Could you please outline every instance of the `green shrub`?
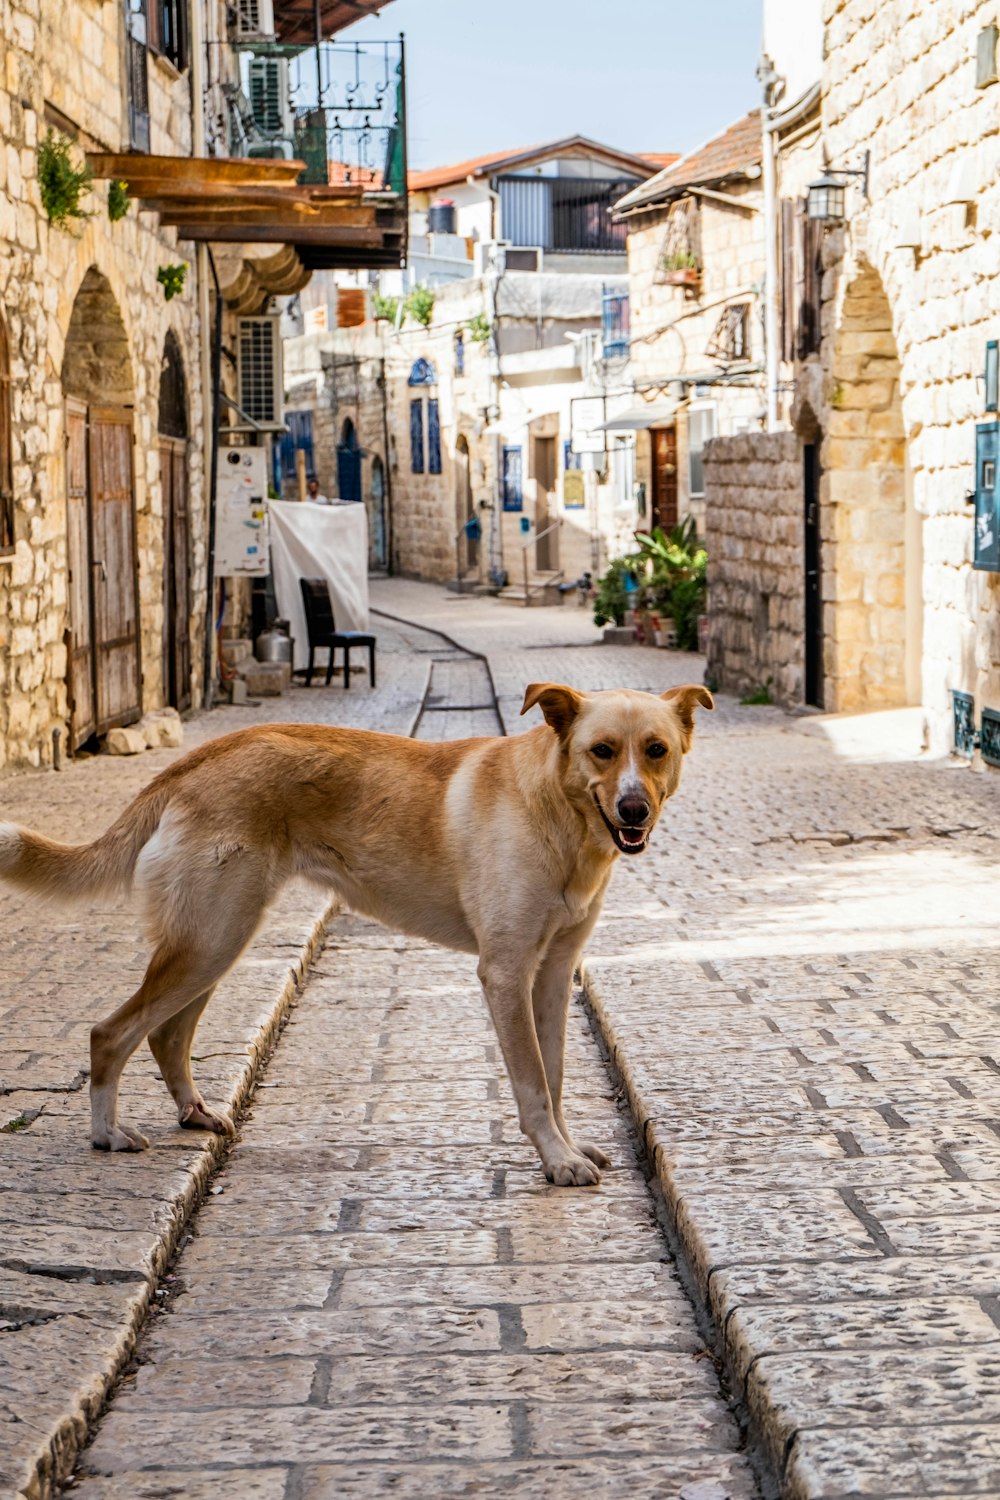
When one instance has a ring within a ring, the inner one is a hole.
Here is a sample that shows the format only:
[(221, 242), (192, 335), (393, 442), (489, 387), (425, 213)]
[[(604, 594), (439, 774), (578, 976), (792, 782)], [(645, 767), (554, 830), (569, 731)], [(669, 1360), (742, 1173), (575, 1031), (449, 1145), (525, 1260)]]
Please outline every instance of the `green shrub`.
[(426, 286), (417, 286), (406, 297), (403, 304), (405, 316), (426, 327), (431, 323), (435, 302), (435, 292)]
[[(650, 533), (637, 534), (638, 551), (623, 558), (613, 560), (598, 584), (595, 599), (595, 623), (602, 624), (612, 619), (619, 624), (624, 623), (624, 610), (633, 605), (668, 616), (674, 621), (677, 649), (696, 650), (698, 646), (698, 618), (704, 611), (706, 595), (707, 554), (698, 544), (694, 520), (689, 518), (667, 533), (657, 527)], [(625, 587), (628, 579), (634, 580), (631, 592)]]
[(51, 223), (61, 229), (70, 230), (74, 222), (90, 217), (91, 213), (80, 206), (81, 198), (91, 189), (92, 173), (89, 166), (75, 167), (72, 159), (70, 141), (50, 128), (38, 146), (37, 155), (39, 189), (43, 208)]
[(127, 183), (123, 180), (112, 180), (109, 185), (107, 207), (108, 217), (111, 222), (117, 222), (126, 216), (131, 202), (127, 189)]
[(480, 344), (485, 344), (489, 342), (492, 330), (490, 321), (485, 313), (480, 312), (466, 322), (465, 326), (473, 342)]
[(165, 300), (169, 301), (183, 292), (188, 266), (184, 263), (162, 266), (157, 273), (157, 282), (163, 286)]
[(372, 295), (372, 310), (375, 318), (385, 319), (395, 325), (399, 307), (399, 298), (376, 291)]

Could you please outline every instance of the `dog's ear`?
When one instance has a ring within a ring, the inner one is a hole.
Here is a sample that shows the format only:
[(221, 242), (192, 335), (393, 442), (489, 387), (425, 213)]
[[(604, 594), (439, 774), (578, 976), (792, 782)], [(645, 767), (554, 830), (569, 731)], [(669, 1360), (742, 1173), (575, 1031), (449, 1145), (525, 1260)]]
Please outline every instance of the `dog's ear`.
[(663, 699), (671, 702), (676, 709), (683, 731), (685, 752), (690, 748), (694, 726), (694, 711), (699, 706), (714, 711), (714, 700), (710, 691), (702, 685), (683, 685), (668, 690), (661, 695)]
[(581, 707), (582, 695), (566, 685), (548, 683), (538, 683), (527, 686), (521, 712), (522, 716), (536, 705), (540, 706), (546, 722), (562, 739), (567, 734)]

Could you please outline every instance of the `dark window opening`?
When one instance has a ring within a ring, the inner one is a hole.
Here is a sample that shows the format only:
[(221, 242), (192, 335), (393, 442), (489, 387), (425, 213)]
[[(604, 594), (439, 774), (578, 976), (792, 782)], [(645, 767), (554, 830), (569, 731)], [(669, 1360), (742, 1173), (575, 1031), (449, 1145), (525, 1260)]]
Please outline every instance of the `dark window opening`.
[(427, 428), (428, 472), (432, 474), (441, 474), (442, 470), (440, 436), (439, 404), (437, 398), (429, 398), (427, 409)]
[(187, 18), (185, 12), (185, 0), (151, 0), (149, 46), (166, 59), (180, 72), (187, 67)]
[(411, 472), (421, 475), (424, 471), (423, 404), (422, 397), (410, 401), (410, 434), (411, 456)]

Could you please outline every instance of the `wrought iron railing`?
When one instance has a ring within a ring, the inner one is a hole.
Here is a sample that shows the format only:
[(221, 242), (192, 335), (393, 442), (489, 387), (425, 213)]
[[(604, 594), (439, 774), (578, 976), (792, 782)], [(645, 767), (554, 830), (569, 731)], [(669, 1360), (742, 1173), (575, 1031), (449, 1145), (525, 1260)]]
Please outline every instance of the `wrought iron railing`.
[(405, 68), (402, 38), (378, 42), (344, 43), (324, 41), (308, 47), (266, 42), (238, 43), (240, 81), (226, 87), (232, 154), (300, 159), (307, 163), (302, 182), (362, 186), (368, 190), (392, 192), (406, 197)]

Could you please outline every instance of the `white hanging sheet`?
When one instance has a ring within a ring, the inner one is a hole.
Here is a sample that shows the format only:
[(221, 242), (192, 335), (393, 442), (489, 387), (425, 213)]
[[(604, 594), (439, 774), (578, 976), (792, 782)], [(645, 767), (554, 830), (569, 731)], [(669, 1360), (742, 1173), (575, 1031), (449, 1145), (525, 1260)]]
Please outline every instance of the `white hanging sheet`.
[(368, 524), (366, 508), (362, 503), (324, 505), (307, 502), (269, 500), (271, 565), (279, 616), (288, 620), (294, 641), (294, 669), (305, 669), (308, 663), (308, 634), (299, 581), (304, 577), (323, 577), (327, 580), (337, 630), (368, 630), (369, 624), (368, 563)]

